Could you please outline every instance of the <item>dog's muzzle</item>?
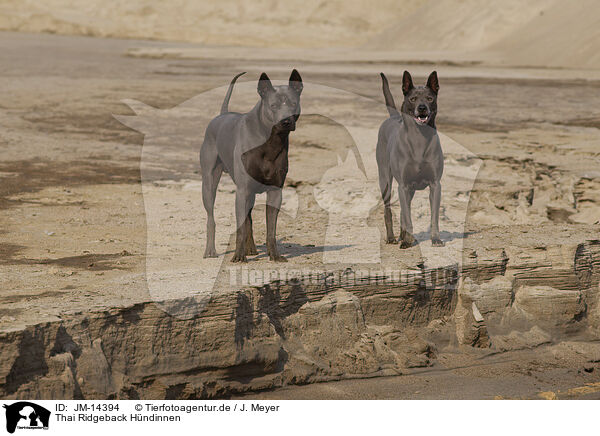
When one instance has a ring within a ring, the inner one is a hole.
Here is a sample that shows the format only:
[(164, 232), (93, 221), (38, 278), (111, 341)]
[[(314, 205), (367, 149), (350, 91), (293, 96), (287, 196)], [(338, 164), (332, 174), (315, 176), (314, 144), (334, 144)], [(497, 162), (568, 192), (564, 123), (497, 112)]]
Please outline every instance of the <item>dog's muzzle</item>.
[(419, 124), (426, 124), (429, 120), (431, 114), (427, 106), (421, 105), (420, 105), (415, 112), (415, 113), (413, 117), (415, 121)]
[(285, 130), (294, 131), (296, 126), (296, 122), (294, 116), (284, 119), (280, 122), (280, 126)]

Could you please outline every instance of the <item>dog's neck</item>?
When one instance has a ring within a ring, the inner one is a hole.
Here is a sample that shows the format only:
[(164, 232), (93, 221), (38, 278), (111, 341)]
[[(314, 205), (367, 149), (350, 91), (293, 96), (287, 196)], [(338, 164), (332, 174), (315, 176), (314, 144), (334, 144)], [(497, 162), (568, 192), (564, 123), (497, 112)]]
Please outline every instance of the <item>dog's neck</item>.
[(257, 127), (258, 127), (263, 135), (268, 136), (271, 134), (272, 129), (269, 128), (269, 124), (264, 113), (264, 106), (261, 98), (253, 110), (256, 114)]
[(290, 131), (278, 130), (275, 126), (271, 126), (271, 123), (267, 120), (265, 118), (263, 110), (262, 98), (247, 115), (252, 127), (264, 140), (264, 144), (268, 144), (275, 148), (287, 148), (289, 143), (289, 137)]

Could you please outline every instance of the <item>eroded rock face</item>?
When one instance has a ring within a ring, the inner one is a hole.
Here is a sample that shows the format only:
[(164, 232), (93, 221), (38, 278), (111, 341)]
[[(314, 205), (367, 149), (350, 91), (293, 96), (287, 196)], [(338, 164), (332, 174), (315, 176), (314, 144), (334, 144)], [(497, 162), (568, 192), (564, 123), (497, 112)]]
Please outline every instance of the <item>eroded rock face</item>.
[[(238, 392), (348, 377), (401, 373), (404, 368), (430, 365), (435, 355), (435, 346), (421, 338), (417, 330), (368, 324), (358, 295), (339, 289), (324, 295), (309, 293), (295, 285), (287, 288), (265, 287), (218, 296), (208, 305), (202, 317), (184, 320), (169, 316), (151, 303), (137, 305), (129, 309), (106, 312), (33, 327), (1, 336), (2, 343), (18, 345), (4, 348), (1, 356), (3, 372), (0, 384), (3, 398), (212, 398)], [(415, 297), (409, 292), (403, 297), (409, 299)]]
[(458, 301), (453, 316), (453, 320), (456, 327), (456, 337), (459, 344), (464, 345), (481, 348), (487, 348), (490, 344), (488, 331), (483, 317), (478, 308), (475, 300), (479, 300), (484, 301), (493, 300), (493, 298), (481, 298), (477, 288), (473, 284), (471, 280), (467, 278), (467, 284), (461, 283), (458, 290)]
[(596, 337), (600, 337), (600, 283), (592, 291), (588, 292), (587, 296), (588, 306), (588, 311), (587, 315), (590, 327), (590, 328), (594, 333)]
[(561, 290), (546, 286), (523, 286), (516, 290), (514, 304), (503, 320), (504, 324), (520, 325), (537, 325), (543, 329), (568, 333), (573, 332), (579, 328), (578, 323), (583, 319), (586, 312), (586, 304), (583, 298), (581, 291)]
[(571, 221), (576, 223), (595, 224), (599, 223), (600, 219), (600, 179), (591, 177), (583, 177), (574, 185), (574, 193), (575, 205), (578, 212), (570, 217)]
[[(575, 334), (582, 334), (600, 337), (600, 292), (598, 287), (600, 263), (600, 252), (597, 241), (592, 240), (578, 245), (559, 247), (546, 247), (516, 254), (509, 251), (507, 265), (504, 274), (488, 279), (480, 274), (471, 274), (461, 280), (458, 289), (458, 301), (452, 319), (455, 324), (457, 343), (479, 347), (487, 345), (487, 333), (492, 347), (502, 351), (534, 347), (554, 341), (558, 341)], [(477, 321), (477, 311), (481, 315), (482, 321)]]
[(90, 347), (83, 348), (77, 362), (76, 372), (78, 379), (77, 381), (80, 387), (82, 396), (88, 399), (103, 399), (114, 393), (116, 389), (111, 372), (111, 367), (107, 360), (102, 348), (102, 338), (97, 338), (92, 343)]
[(463, 280), (459, 289), (459, 296), (463, 296), (466, 300), (467, 307), (469, 302), (474, 302), (486, 322), (493, 325), (499, 322), (507, 308), (511, 306), (513, 299), (513, 281), (505, 276), (497, 276), (490, 280), (478, 284), (469, 278)]
[[(170, 316), (153, 303), (137, 304), (129, 308), (69, 316), (61, 321), (30, 326), (24, 329), (0, 334), (0, 396), (7, 398), (110, 398), (183, 399), (225, 397), (233, 394), (288, 385), (376, 375), (396, 375), (410, 368), (431, 365), (443, 350), (466, 352), (474, 347), (503, 351), (535, 347), (562, 339), (569, 335), (582, 333), (600, 338), (600, 295), (599, 284), (600, 244), (590, 241), (572, 248), (533, 253), (521, 263), (511, 260), (505, 252), (477, 256), (458, 273), (436, 274), (441, 280), (427, 282), (426, 276), (401, 284), (380, 282), (363, 285), (306, 284), (297, 280), (215, 295), (199, 316), (185, 319)], [(174, 302), (180, 306), (198, 304), (191, 300)]]

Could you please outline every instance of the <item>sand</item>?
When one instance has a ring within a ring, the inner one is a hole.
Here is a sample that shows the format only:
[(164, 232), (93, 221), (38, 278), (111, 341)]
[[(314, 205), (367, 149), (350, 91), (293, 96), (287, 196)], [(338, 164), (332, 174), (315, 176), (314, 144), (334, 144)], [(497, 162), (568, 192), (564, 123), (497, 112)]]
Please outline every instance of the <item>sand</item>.
[(583, 0), (567, 5), (558, 0), (502, 1), (453, 0), (414, 2), (403, 0), (377, 0), (370, 2), (367, 9), (361, 1), (324, 0), (290, 1), (283, 3), (260, 0), (238, 2), (231, 0), (216, 2), (189, 2), (181, 0), (170, 2), (135, 0), (127, 2), (52, 0), (41, 2), (30, 0), (6, 0), (0, 6), (0, 30), (172, 41), (193, 42), (221, 46), (273, 47), (367, 47), (374, 50), (429, 53), (448, 52), (460, 57), (469, 54), (479, 61), (498, 65), (576, 68), (600, 68), (600, 4), (593, 0)]

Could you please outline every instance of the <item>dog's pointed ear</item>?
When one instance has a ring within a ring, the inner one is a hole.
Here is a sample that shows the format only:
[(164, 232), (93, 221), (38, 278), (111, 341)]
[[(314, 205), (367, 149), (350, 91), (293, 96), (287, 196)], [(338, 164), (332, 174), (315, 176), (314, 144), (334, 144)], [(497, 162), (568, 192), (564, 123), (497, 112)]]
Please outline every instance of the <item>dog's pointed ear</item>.
[(414, 88), (414, 87), (411, 75), (408, 71), (404, 71), (403, 75), (402, 84), (402, 90), (404, 95), (407, 95), (410, 90)]
[(435, 72), (434, 70), (429, 76), (427, 81), (427, 85), (426, 86), (430, 88), (435, 94), (437, 94), (439, 90), (439, 83), (436, 70)]
[(302, 92), (303, 88), (303, 84), (302, 79), (300, 75), (296, 69), (293, 69), (289, 79), (289, 87), (291, 88), (299, 94)]
[(257, 88), (259, 95), (263, 98), (270, 92), (274, 91), (274, 89), (270, 80), (266, 73), (263, 72), (260, 77)]

